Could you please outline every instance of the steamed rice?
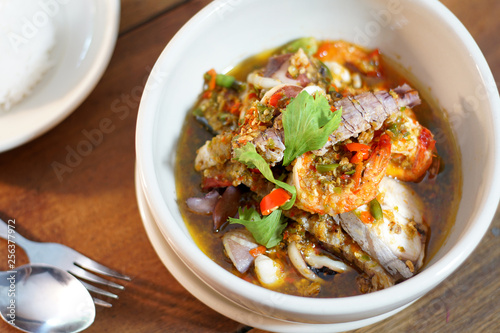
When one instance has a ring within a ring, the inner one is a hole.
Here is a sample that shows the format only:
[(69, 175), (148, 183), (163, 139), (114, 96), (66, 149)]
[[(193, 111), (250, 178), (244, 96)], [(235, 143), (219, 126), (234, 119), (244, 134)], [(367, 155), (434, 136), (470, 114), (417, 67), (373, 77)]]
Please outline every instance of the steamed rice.
[(39, 0), (0, 0), (0, 112), (9, 110), (12, 106), (30, 93), (35, 85), (39, 82), (43, 75), (51, 66), (50, 52), (55, 43), (55, 27), (51, 16), (40, 5)]

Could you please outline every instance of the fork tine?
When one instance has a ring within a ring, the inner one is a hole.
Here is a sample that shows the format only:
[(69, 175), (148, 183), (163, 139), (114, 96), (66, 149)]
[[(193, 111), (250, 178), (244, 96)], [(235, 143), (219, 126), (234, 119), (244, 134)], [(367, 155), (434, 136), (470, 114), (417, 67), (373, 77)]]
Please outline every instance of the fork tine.
[(77, 258), (76, 264), (81, 267), (88, 270), (108, 276), (130, 281), (131, 279), (130, 277), (113, 270), (87, 257)]
[(93, 297), (92, 297), (95, 304), (103, 307), (110, 308), (112, 307), (112, 304), (97, 298)]
[(75, 265), (75, 266), (67, 270), (69, 271), (69, 272), (77, 277), (88, 281), (97, 283), (112, 287), (123, 290), (124, 286), (118, 284), (108, 280), (102, 278), (83, 269)]
[(92, 292), (105, 296), (116, 299), (118, 299), (118, 297), (117, 295), (103, 289), (99, 288), (84, 281), (80, 280), (80, 282), (84, 285), (86, 289)]

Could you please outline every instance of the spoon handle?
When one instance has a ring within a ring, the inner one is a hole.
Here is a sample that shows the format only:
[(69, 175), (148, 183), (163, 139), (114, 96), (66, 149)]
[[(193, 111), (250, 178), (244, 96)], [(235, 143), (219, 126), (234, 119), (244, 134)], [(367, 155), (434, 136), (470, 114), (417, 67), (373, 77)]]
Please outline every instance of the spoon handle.
[(23, 247), (23, 244), (26, 244), (31, 241), (29, 241), (16, 231), (14, 232), (10, 231), (10, 238), (9, 235), (9, 229), (14, 230), (15, 230), (16, 227), (15, 222), (11, 224), (11, 223), (8, 224), (0, 218), (0, 237), (1, 237), (9, 241), (11, 241), (20, 246)]

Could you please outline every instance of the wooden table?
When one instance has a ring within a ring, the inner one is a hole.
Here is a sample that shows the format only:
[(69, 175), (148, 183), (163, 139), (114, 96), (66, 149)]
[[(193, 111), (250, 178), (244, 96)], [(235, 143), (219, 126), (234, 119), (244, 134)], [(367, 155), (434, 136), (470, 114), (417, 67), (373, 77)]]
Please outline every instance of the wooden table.
[[(133, 277), (110, 309), (99, 308), (94, 323), (87, 332), (259, 332), (227, 318), (204, 305), (182, 287), (162, 264), (150, 244), (141, 221), (136, 200), (134, 181), (135, 152), (134, 143), (136, 117), (141, 92), (150, 70), (163, 48), (181, 26), (209, 1), (205, 0), (123, 0), (120, 33), (114, 54), (104, 76), (90, 96), (69, 118), (45, 135), (19, 148), (0, 154), (0, 217), (5, 218), (16, 218), (18, 232), (33, 240), (64, 243), (107, 265)], [(390, 318), (355, 332), (500, 332), (500, 300), (500, 215), (497, 214), (483, 241), (466, 262), (446, 281), (405, 310)], [(464, 1), (459, 0), (442, 0), (472, 33), (485, 55), (496, 77), (500, 79), (500, 2), (496, 0)], [(110, 118), (114, 129), (105, 134), (102, 142), (59, 180), (52, 167), (54, 161), (64, 163), (68, 149), (74, 149), (84, 138), (84, 132), (99, 128), (100, 120)], [(6, 242), (2, 240), (0, 250), (0, 269), (7, 270)], [(0, 327), (1, 332), (18, 332), (2, 321)], [(17, 264), (26, 263), (26, 258), (18, 247)], [(124, 111), (120, 118), (112, 109), (118, 106)]]

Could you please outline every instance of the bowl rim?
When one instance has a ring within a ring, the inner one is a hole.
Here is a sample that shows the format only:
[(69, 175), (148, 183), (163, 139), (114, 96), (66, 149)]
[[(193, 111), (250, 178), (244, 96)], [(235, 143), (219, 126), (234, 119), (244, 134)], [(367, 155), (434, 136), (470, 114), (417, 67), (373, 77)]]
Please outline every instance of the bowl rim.
[[(141, 171), (140, 180), (145, 190), (146, 199), (154, 217), (168, 242), (184, 262), (204, 262), (205, 269), (190, 267), (197, 275), (207, 276), (212, 281), (217, 281), (218, 274), (225, 274), (222, 284), (229, 292), (255, 302), (279, 298), (279, 309), (291, 313), (299, 313), (309, 315), (318, 315), (318, 305), (324, 309), (322, 316), (349, 314), (359, 311), (361, 304), (364, 311), (376, 311), (419, 298), (429, 290), (435, 287), (458, 268), (474, 250), (483, 237), (490, 225), (496, 210), (500, 197), (500, 192), (494, 189), (500, 185), (500, 175), (493, 173), (489, 186), (485, 191), (486, 199), (476, 217), (474, 225), (467, 227), (467, 233), (463, 233), (457, 243), (441, 258), (410, 279), (389, 288), (372, 293), (340, 298), (309, 298), (283, 294), (248, 283), (225, 270), (206, 256), (184, 233), (175, 223), (164, 223), (174, 219), (165, 204), (158, 183), (154, 165), (152, 128), (154, 124), (155, 104), (160, 98), (159, 91), (146, 88), (157, 83), (148, 81), (140, 103), (137, 123), (136, 140), (137, 162)], [(433, 0), (420, 0), (419, 5), (441, 18), (445, 24), (456, 34), (475, 62), (485, 85), (496, 87), (491, 71), (480, 49), (468, 31), (453, 13), (441, 3)], [(210, 3), (189, 20), (168, 43), (156, 62), (155, 67), (168, 60), (168, 55), (185, 36), (198, 27), (217, 10), (218, 6), (232, 0), (223, 0)], [(500, 158), (499, 134), (495, 133), (495, 141), (489, 146), (489, 153), (494, 156), (495, 166)], [(489, 91), (487, 101), (492, 110), (500, 110), (500, 99), (497, 91), (492, 93)], [(500, 118), (493, 113), (493, 127), (500, 129)], [(329, 313), (326, 309), (333, 309)]]

